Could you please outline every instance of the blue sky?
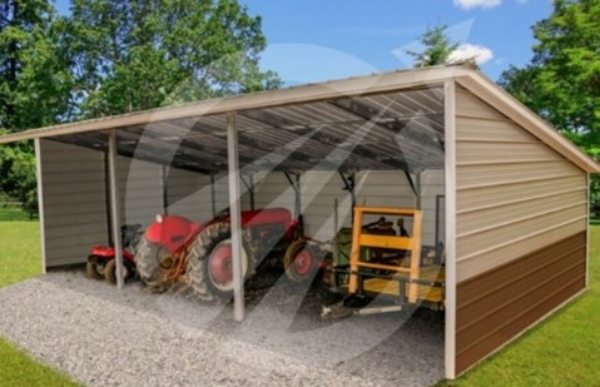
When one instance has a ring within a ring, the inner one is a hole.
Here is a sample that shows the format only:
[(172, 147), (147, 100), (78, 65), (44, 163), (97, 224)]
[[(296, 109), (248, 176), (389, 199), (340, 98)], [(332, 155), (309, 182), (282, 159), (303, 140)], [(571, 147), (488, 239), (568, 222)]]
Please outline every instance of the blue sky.
[[(318, 0), (295, 0), (279, 1), (257, 0), (241, 0), (248, 6), (250, 13), (263, 16), (263, 30), (269, 42), (269, 47), (263, 56), (263, 67), (277, 71), (288, 84), (307, 83), (409, 67), (411, 63), (404, 53), (406, 48), (419, 49), (414, 43), (427, 28), (441, 23), (450, 26), (454, 39), (466, 45), (463, 50), (469, 54), (481, 53), (481, 69), (495, 81), (510, 64), (521, 66), (531, 58), (531, 48), (534, 43), (531, 27), (534, 23), (548, 16), (551, 11), (551, 1), (547, 0)], [(57, 0), (56, 5), (60, 13), (68, 12), (69, 0)]]

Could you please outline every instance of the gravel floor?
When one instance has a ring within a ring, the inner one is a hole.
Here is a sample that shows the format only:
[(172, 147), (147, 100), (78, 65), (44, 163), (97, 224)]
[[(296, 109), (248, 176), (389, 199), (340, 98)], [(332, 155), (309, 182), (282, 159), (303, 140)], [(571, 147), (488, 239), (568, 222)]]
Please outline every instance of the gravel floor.
[(331, 386), (368, 385), (428, 386), (443, 378), (444, 328), (440, 317), (429, 313), (419, 312), (414, 316), (395, 314), (324, 321), (319, 318), (320, 302), (318, 295), (308, 289), (280, 280), (271, 288), (247, 293), (248, 313), (246, 321), (240, 324), (231, 320), (231, 306), (214, 306), (171, 294), (159, 295), (147, 294), (136, 284), (129, 285), (121, 292), (105, 283), (87, 280), (80, 271), (53, 273), (0, 290), (0, 334), (23, 347), (37, 358), (66, 372), (85, 384), (91, 386), (242, 385), (246, 386), (283, 385), (327, 385)]

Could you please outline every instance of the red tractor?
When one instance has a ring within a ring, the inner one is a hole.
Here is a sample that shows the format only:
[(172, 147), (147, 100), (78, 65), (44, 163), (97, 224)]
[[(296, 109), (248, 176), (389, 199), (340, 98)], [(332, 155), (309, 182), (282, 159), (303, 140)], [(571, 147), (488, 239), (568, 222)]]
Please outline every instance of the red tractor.
[[(86, 268), (86, 276), (91, 279), (105, 279), (112, 284), (116, 284), (117, 280), (116, 269), (116, 253), (114, 247), (99, 245), (92, 248), (88, 257)], [(123, 275), (125, 281), (135, 278), (136, 274), (136, 266), (134, 262), (134, 252), (139, 242), (142, 231), (142, 225), (136, 224), (134, 225), (125, 225), (121, 227), (121, 238), (123, 249), (123, 262), (124, 266)]]
[[(233, 273), (230, 222), (229, 212), (225, 210), (209, 221), (199, 224), (179, 216), (164, 216), (158, 215), (156, 220), (146, 231), (138, 247), (135, 259), (140, 278), (147, 286), (157, 291), (164, 291), (177, 283), (193, 290), (196, 295), (205, 300), (230, 300), (233, 293)], [(302, 222), (294, 220), (289, 210), (280, 208), (245, 211), (241, 213), (242, 235), (242, 269), (245, 280), (252, 276), (260, 263), (266, 258), (275, 259), (282, 263), (288, 276), (297, 282), (311, 277), (319, 267), (319, 255), (317, 249), (309, 244), (302, 234)]]

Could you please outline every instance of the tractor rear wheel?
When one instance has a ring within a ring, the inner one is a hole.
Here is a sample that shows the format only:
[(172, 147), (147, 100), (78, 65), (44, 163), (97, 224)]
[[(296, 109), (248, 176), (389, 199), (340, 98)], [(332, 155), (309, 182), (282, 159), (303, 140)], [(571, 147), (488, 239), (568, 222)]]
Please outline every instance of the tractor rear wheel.
[(86, 277), (90, 279), (97, 280), (101, 280), (104, 278), (103, 267), (96, 262), (91, 262), (93, 261), (89, 260), (86, 263), (86, 270), (85, 268)]
[[(190, 247), (188, 253), (188, 277), (192, 288), (197, 296), (202, 299), (208, 301), (218, 300), (224, 302), (229, 302), (233, 296), (233, 266), (231, 242), (231, 235), (228, 223), (218, 223), (209, 226), (200, 233)], [(242, 268), (244, 280), (248, 278), (253, 269), (254, 261), (251, 252), (245, 242), (242, 249)]]
[(165, 280), (166, 271), (170, 268), (169, 262), (172, 262), (171, 254), (163, 247), (157, 244), (151, 243), (143, 236), (136, 250), (135, 261), (137, 272), (142, 282), (149, 288), (155, 291), (161, 292), (167, 290), (170, 285)]
[(292, 242), (286, 250), (283, 260), (285, 272), (289, 279), (295, 282), (302, 282), (305, 280), (312, 280), (319, 266), (319, 261), (316, 250), (305, 240), (299, 240)]

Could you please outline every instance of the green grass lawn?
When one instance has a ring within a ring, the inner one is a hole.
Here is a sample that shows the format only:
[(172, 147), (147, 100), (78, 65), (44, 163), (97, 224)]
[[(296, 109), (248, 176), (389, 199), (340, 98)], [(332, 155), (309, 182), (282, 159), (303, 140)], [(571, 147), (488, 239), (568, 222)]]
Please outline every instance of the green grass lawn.
[[(2, 249), (0, 256), (0, 288), (41, 274), (42, 269), (40, 259), (39, 228), (39, 222), (24, 222), (12, 221), (10, 222), (0, 222), (0, 245)], [(0, 338), (0, 387), (37, 386), (76, 386), (77, 384), (73, 382), (66, 376), (48, 366), (42, 365), (4, 339)]]

